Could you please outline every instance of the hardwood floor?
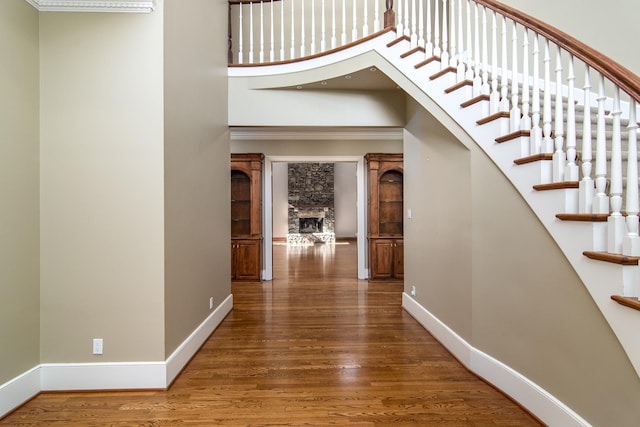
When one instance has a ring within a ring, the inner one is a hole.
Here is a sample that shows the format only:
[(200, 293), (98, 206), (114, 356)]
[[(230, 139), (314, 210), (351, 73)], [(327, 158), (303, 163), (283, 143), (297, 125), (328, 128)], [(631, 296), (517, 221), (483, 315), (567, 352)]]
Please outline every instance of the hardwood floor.
[(521, 408), (466, 370), (410, 316), (401, 309), (401, 283), (370, 283), (356, 279), (356, 245), (297, 247), (274, 246), (274, 280), (270, 282), (233, 284), (234, 309), (208, 340), (168, 391), (101, 392), (91, 393), (43, 393), (1, 421), (2, 426), (50, 425), (135, 426), (215, 425), (236, 426), (350, 425), (355, 426), (534, 426), (541, 425)]

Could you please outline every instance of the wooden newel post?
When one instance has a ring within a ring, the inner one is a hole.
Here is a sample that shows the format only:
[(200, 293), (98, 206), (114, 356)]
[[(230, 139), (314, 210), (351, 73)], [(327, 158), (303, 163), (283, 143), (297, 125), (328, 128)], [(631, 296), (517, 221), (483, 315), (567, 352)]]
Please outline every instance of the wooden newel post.
[(384, 27), (387, 28), (391, 27), (395, 27), (395, 13), (393, 9), (393, 0), (386, 0), (386, 10), (384, 14)]

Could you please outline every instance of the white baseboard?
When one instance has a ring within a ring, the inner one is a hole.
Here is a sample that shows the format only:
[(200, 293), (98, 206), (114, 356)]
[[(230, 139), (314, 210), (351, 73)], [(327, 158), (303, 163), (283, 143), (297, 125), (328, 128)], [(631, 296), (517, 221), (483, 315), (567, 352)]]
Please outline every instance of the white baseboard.
[(166, 382), (165, 387), (169, 386), (215, 329), (219, 326), (226, 316), (233, 309), (233, 296), (231, 293), (205, 320), (171, 355), (166, 362)]
[(161, 389), (167, 388), (210, 335), (220, 324), (233, 307), (233, 296), (229, 295), (193, 332), (174, 352), (166, 361), (152, 362), (74, 363), (47, 363), (39, 365), (0, 386), (0, 418), (15, 409), (42, 391), (87, 390)]
[(15, 378), (1, 385), (0, 386), (0, 418), (7, 414), (17, 407), (21, 405), (39, 393), (41, 389), (40, 366), (36, 366)]
[(530, 380), (508, 366), (485, 353), (473, 347), (446, 325), (407, 294), (403, 293), (402, 307), (439, 341), (463, 364), (469, 369), (507, 394), (536, 416), (547, 425), (556, 426), (591, 426), (588, 422), (555, 397)]
[(78, 390), (109, 390), (132, 389), (164, 389), (166, 385), (166, 379), (165, 362), (108, 362), (104, 363), (67, 363), (41, 364), (41, 391)]

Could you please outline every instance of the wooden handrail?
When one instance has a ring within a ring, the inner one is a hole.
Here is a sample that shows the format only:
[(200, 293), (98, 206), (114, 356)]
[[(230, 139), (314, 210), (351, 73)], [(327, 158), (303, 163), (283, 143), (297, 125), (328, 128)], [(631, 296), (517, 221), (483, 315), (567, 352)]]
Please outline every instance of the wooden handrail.
[(630, 96), (640, 103), (640, 77), (625, 67), (575, 38), (552, 26), (531, 16), (499, 2), (492, 0), (473, 0), (478, 4), (493, 10), (541, 35), (596, 70)]

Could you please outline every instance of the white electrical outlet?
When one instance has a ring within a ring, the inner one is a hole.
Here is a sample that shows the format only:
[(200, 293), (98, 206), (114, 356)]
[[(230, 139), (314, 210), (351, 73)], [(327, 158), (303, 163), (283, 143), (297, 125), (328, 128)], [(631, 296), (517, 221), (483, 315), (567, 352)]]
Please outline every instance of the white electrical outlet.
[(213, 309), (214, 300), (213, 297), (210, 297), (209, 302), (209, 308), (212, 309)]
[(408, 208), (407, 211), (407, 219), (412, 219), (412, 212), (411, 208)]
[(93, 354), (95, 355), (99, 355), (103, 354), (103, 339), (99, 338), (95, 338), (94, 340), (93, 338)]
[(411, 291), (411, 296), (414, 296), (415, 297), (417, 293), (416, 291), (416, 287), (414, 286), (412, 286)]

